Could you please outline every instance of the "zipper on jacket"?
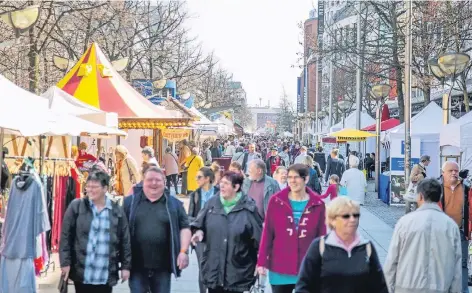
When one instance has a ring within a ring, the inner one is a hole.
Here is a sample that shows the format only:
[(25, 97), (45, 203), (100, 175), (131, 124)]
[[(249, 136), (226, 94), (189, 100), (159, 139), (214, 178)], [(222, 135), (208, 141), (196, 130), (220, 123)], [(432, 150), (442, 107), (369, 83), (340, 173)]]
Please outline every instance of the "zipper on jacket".
[[(172, 220), (168, 205), (171, 203), (169, 203), (170, 199), (166, 197), (166, 207), (167, 213), (169, 217), (171, 233), (171, 241), (172, 259), (172, 267), (174, 271), (175, 275), (176, 278), (177, 276), (177, 272), (175, 255), (174, 246), (174, 240), (173, 238), (174, 234)], [(165, 196), (164, 194), (163, 196)]]

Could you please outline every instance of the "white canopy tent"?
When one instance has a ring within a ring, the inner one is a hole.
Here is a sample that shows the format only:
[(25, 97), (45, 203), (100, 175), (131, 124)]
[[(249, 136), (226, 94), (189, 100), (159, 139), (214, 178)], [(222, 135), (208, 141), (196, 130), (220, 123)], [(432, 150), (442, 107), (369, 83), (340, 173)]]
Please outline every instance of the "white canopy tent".
[[(428, 176), (438, 177), (440, 173), (440, 132), (443, 125), (443, 110), (435, 102), (431, 102), (411, 119), (411, 138), (419, 138), (421, 142), (420, 153), (422, 155), (429, 155), (432, 160), (430, 164), (427, 168), (427, 172)], [(388, 131), (384, 138), (384, 142), (390, 142), (394, 140), (404, 140), (405, 132), (405, 123), (403, 123)], [(451, 117), (452, 124), (458, 119)]]
[(96, 108), (85, 103), (77, 99), (56, 86), (52, 86), (44, 93), (40, 96), (48, 100), (48, 107), (53, 111), (73, 115), (97, 124), (109, 127), (116, 128), (118, 127), (118, 117), (117, 113), (109, 113)]
[(461, 156), (461, 169), (470, 169), (472, 166), (472, 112), (470, 112), (465, 115), (449, 124), (442, 126), (440, 133), (440, 145), (442, 148), (442, 156)]

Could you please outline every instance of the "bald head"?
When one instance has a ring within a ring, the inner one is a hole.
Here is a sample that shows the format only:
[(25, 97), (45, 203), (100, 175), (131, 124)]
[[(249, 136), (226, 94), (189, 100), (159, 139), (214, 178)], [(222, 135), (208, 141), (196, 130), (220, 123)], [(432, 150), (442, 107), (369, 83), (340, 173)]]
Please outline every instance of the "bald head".
[(451, 161), (447, 161), (442, 165), (442, 170), (444, 182), (447, 185), (452, 185), (456, 184), (459, 180), (459, 166), (457, 162)]

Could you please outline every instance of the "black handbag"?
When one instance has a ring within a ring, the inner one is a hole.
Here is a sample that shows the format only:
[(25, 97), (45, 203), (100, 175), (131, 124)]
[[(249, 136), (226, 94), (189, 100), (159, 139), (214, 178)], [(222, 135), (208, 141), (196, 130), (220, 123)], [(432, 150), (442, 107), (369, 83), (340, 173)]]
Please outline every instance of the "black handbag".
[(68, 293), (68, 281), (64, 280), (64, 276), (62, 273), (60, 279), (58, 286), (59, 293)]

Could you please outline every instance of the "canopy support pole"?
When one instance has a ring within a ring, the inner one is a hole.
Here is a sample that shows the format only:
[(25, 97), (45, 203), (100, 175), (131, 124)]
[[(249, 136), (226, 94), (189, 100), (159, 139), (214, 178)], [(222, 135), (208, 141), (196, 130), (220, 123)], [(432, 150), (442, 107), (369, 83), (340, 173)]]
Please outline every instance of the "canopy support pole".
[(161, 162), (161, 155), (158, 149), (159, 144), (159, 130), (157, 129), (153, 129), (153, 140), (152, 138), (153, 145), (152, 145), (155, 155), (157, 155), (156, 158), (158, 158), (158, 161)]

